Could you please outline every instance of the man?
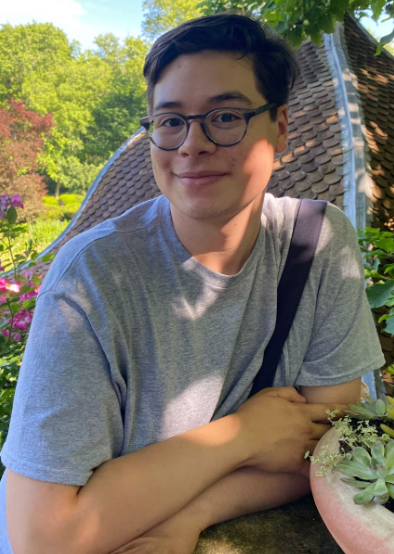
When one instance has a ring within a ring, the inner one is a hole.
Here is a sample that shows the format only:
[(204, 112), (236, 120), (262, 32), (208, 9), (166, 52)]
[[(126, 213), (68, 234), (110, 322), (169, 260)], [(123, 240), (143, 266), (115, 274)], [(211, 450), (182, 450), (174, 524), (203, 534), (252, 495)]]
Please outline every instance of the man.
[(7, 470), (0, 489), (3, 500), (7, 490), (7, 528), (3, 522), (0, 546), (4, 554), (107, 554), (117, 552), (192, 554), (201, 530), (214, 523), (297, 499), (309, 491), (308, 463), (303, 456), (327, 430), (326, 411), (360, 399), (360, 376), (384, 363), (365, 296), (361, 261), (353, 228), (339, 209), (328, 206), (313, 267), (272, 388), (247, 399), (275, 324), (277, 286), (289, 246), (297, 201), (264, 195), (276, 153), (284, 152), (287, 142), (287, 101), (296, 66), (289, 49), (249, 16), (222, 14), (185, 23), (157, 40), (147, 58), (144, 71), (148, 86), (149, 116), (141, 121), (150, 132), (153, 173), (164, 196), (144, 204), (73, 239), (60, 251), (42, 287), (18, 384), (9, 436), (1, 454)]

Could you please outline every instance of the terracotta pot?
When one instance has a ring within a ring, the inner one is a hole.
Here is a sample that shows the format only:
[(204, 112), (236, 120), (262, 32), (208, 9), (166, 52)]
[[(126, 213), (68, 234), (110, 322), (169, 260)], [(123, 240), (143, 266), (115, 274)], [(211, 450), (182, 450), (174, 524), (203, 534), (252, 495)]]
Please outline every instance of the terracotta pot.
[[(383, 506), (375, 504), (367, 506), (356, 505), (353, 500), (353, 496), (360, 490), (341, 482), (338, 472), (328, 470), (326, 477), (316, 476), (316, 472), (320, 470), (318, 464), (311, 464), (310, 478), (313, 497), (319, 512), (328, 529), (345, 554), (394, 554), (394, 514)], [(339, 435), (336, 429), (332, 428), (320, 440), (314, 453), (315, 457), (319, 455), (323, 446), (328, 445), (328, 454), (337, 452), (339, 447)]]

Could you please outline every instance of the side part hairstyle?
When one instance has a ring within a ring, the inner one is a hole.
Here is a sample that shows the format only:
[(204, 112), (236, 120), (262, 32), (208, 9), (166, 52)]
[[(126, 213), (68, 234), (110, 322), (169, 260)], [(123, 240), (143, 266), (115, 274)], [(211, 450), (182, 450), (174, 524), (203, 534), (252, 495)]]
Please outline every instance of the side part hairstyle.
[[(166, 68), (178, 57), (184, 55), (190, 55), (209, 50), (235, 54), (237, 59), (247, 58), (251, 61), (256, 80), (257, 89), (266, 99), (268, 103), (275, 103), (279, 106), (288, 102), (290, 92), (299, 72), (298, 65), (294, 55), (287, 43), (272, 31), (269, 27), (253, 17), (241, 12), (230, 11), (209, 16), (205, 16), (190, 20), (167, 32), (157, 39), (146, 57), (143, 72), (147, 85), (147, 93), (148, 113), (152, 115), (154, 88)], [(270, 110), (271, 119), (275, 122), (277, 115), (277, 107)]]

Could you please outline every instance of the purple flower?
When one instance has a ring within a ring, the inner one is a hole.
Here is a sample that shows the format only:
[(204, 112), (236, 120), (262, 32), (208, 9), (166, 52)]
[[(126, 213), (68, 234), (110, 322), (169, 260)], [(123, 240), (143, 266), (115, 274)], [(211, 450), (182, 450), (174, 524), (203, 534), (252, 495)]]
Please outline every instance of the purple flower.
[(12, 206), (17, 207), (19, 207), (23, 209), (24, 207), (21, 195), (19, 194), (15, 194), (17, 195), (12, 196), (11, 201)]

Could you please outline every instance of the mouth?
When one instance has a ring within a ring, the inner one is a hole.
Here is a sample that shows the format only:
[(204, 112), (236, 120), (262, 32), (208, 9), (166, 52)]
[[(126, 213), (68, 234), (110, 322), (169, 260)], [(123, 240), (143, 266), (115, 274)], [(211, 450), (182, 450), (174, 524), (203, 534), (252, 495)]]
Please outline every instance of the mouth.
[(182, 184), (187, 187), (198, 187), (206, 185), (211, 185), (216, 183), (227, 174), (221, 173), (216, 173), (202, 172), (200, 173), (193, 173), (175, 174)]

